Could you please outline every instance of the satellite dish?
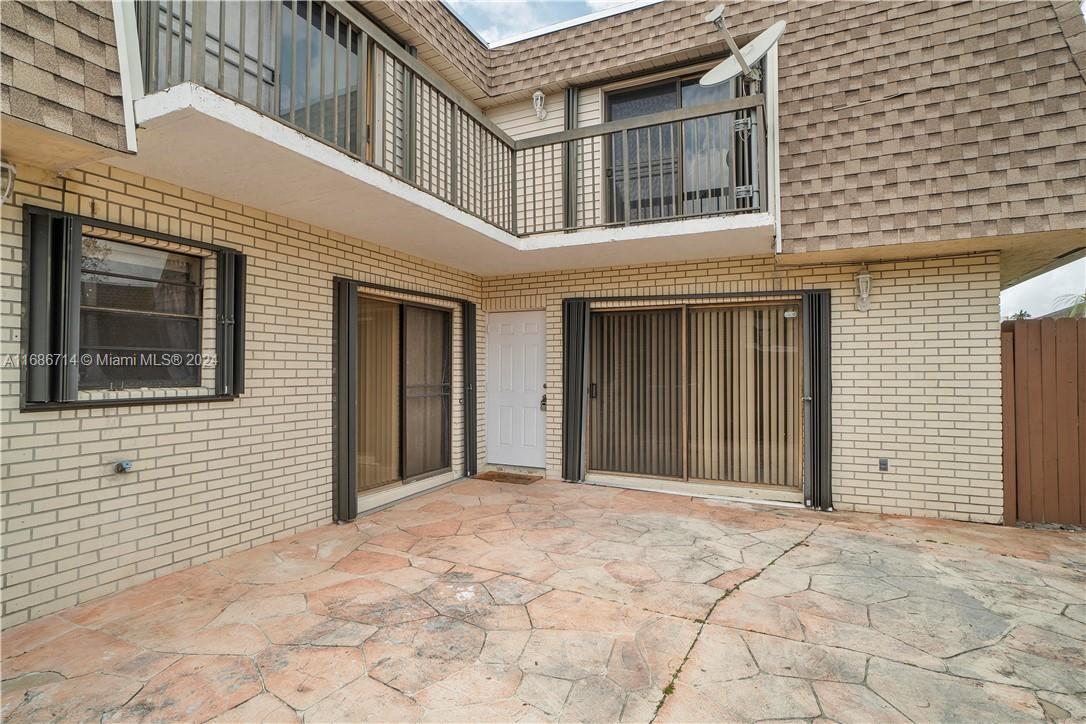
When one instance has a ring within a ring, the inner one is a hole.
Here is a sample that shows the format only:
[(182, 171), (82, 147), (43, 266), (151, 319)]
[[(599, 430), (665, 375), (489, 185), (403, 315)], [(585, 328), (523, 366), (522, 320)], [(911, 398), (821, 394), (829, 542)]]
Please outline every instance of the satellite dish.
[(751, 67), (762, 59), (778, 41), (786, 27), (785, 21), (778, 21), (757, 36), (742, 48), (738, 49), (730, 32), (724, 23), (724, 5), (719, 5), (705, 17), (706, 21), (715, 24), (722, 32), (732, 54), (702, 76), (699, 82), (700, 86), (713, 86), (728, 81), (741, 74), (748, 76), (753, 74)]

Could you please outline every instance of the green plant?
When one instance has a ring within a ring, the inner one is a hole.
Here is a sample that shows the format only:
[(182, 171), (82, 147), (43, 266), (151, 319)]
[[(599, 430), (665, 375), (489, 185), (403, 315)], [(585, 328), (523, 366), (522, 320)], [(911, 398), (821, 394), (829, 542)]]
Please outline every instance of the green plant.
[(1020, 310), (1014, 314), (1013, 314), (1008, 317), (1009, 320), (1022, 320), (1029, 319), (1031, 316), (1029, 312), (1025, 310)]

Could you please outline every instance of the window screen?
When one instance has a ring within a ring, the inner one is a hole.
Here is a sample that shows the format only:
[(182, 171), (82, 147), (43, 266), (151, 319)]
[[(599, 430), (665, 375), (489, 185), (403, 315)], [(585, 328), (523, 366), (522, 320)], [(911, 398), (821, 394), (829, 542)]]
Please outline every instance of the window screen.
[(195, 386), (200, 383), (200, 366), (203, 278), (203, 259), (196, 256), (88, 236), (82, 238), (80, 301), (80, 357), (79, 388), (84, 389), (122, 389), (132, 387), (172, 387)]

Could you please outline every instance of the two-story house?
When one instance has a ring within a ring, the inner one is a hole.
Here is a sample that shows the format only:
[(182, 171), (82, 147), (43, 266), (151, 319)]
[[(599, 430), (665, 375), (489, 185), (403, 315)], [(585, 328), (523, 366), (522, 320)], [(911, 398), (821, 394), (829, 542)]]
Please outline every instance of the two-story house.
[(1086, 249), (1086, 31), (1077, 2), (733, 2), (725, 20), (741, 45), (779, 20), (788, 24), (778, 43), (745, 75), (708, 87), (698, 81), (728, 53), (704, 1), (643, 4), (492, 46), (482, 42), (440, 2), (270, 0), (61, 2), (2, 3), (3, 284), (3, 604), (5, 626), (331, 520), (343, 520), (484, 469), (504, 467), (571, 481), (831, 508), (999, 522), (1002, 508), (999, 290)]

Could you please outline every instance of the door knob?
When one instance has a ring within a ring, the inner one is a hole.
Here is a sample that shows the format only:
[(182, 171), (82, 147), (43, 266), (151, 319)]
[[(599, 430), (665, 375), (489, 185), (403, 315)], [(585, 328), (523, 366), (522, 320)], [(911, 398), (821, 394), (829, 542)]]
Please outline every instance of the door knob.
[(545, 393), (541, 398), (540, 405), (540, 410), (545, 411), (546, 408), (547, 396)]

